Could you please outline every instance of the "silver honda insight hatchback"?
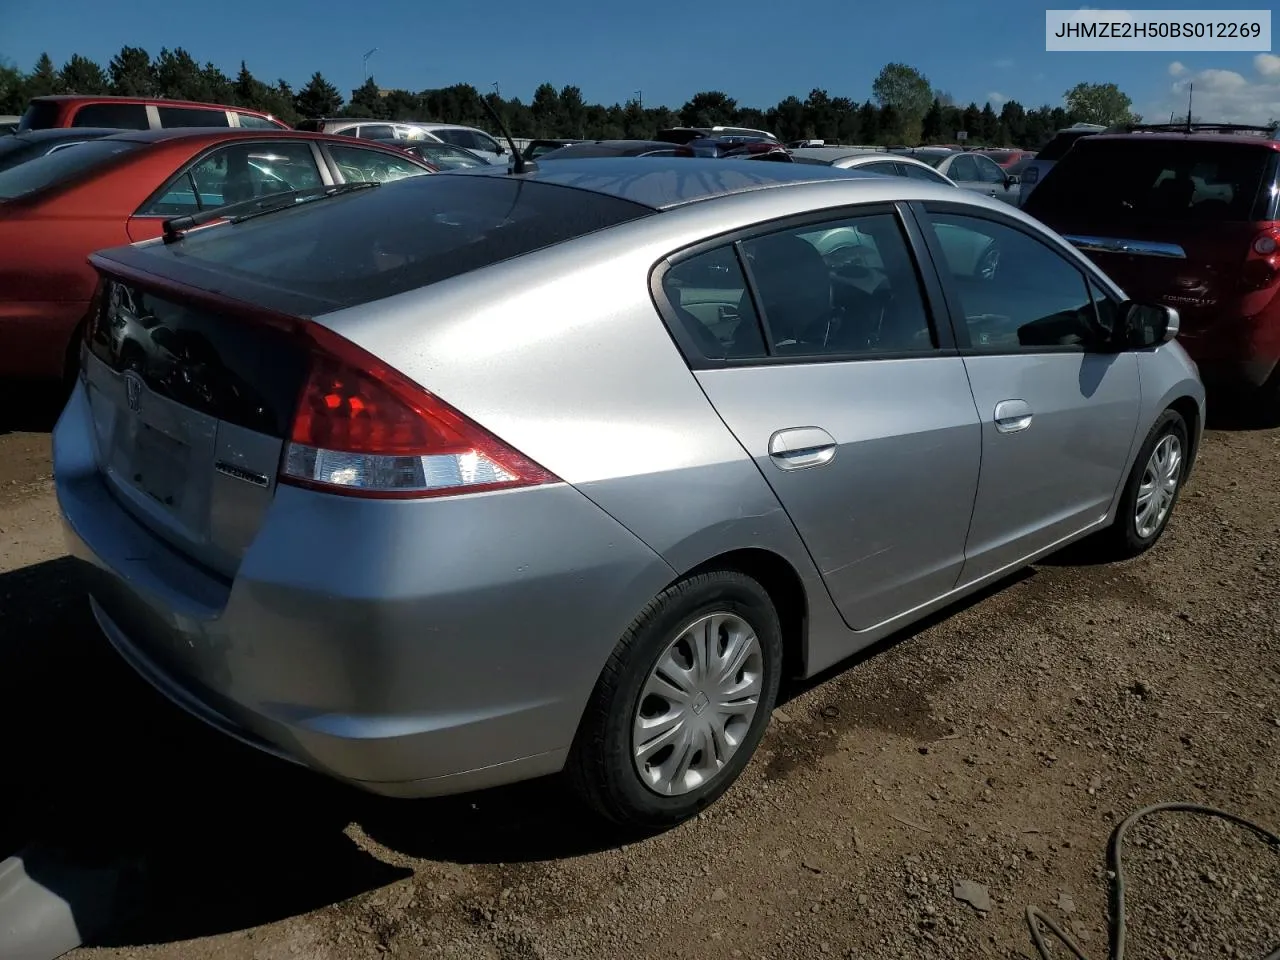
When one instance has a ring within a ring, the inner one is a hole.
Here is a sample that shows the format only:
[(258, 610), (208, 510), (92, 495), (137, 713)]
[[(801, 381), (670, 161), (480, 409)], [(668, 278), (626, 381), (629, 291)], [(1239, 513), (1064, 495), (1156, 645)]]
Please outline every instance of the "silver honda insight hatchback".
[(82, 374), (54, 432), (56, 487), (72, 553), (84, 563), (97, 622), (119, 654), (172, 701), (236, 738), (380, 794), (411, 797), (459, 792), (562, 771), (592, 809), (628, 826), (673, 824), (711, 804), (739, 775), (759, 743), (784, 678), (813, 675), (909, 623), (1073, 541), (1090, 535), (1117, 557), (1136, 555), (1160, 538), (1201, 441), (1205, 396), (1170, 309), (1136, 304), (1059, 236), (1007, 205), (939, 184), (806, 165), (661, 158), (566, 161), (519, 174), (497, 168), (404, 180), (95, 255), (102, 282), (82, 347)]

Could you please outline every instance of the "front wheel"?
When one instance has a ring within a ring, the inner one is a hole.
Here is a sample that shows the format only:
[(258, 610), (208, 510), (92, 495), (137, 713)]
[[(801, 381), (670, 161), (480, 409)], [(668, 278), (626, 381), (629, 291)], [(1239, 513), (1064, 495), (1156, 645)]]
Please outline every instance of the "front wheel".
[(1189, 442), (1186, 421), (1177, 411), (1166, 410), (1154, 423), (1139, 453), (1125, 487), (1115, 520), (1107, 532), (1109, 552), (1117, 558), (1134, 557), (1154, 545), (1166, 528), (1186, 475)]
[(597, 682), (565, 768), (575, 791), (593, 811), (622, 826), (642, 829), (674, 825), (693, 816), (714, 802), (741, 774), (762, 737), (778, 694), (782, 661), (782, 639), (778, 616), (767, 592), (756, 580), (734, 570), (699, 573), (668, 588), (646, 607), (618, 643)]

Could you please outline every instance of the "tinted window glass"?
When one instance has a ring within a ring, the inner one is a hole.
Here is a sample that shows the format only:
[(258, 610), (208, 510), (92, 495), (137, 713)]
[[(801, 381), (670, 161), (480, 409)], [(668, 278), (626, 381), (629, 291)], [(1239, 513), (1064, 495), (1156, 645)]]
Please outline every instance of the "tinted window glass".
[(900, 167), (895, 163), (887, 161), (878, 161), (872, 163), (864, 164), (857, 168), (861, 170), (878, 174), (889, 176), (898, 176), (902, 175)]
[(332, 145), (327, 149), (346, 182), (366, 182), (373, 181), (384, 183), (428, 173), (425, 169), (407, 159), (385, 151), (337, 145)]
[(237, 113), (239, 124), (241, 128), (257, 129), (280, 129), (279, 125), (265, 118), (243, 113)]
[(917, 153), (911, 155), (911, 158), (926, 164), (931, 167), (936, 168), (947, 158), (948, 154), (940, 153)]
[(105, 102), (85, 104), (75, 112), (71, 125), (75, 127), (96, 127), (143, 130), (149, 129), (150, 125), (145, 105), (139, 104)]
[(302, 142), (268, 142), (231, 145), (212, 152), (191, 169), (202, 209), (206, 209), (280, 193), (320, 186), (322, 182), (309, 144)]
[(987, 220), (939, 213), (930, 215), (956, 292), (960, 300), (972, 348), (988, 352), (1030, 351), (1057, 346), (1086, 346), (1097, 341), (1099, 327), (1085, 276), (1071, 261), (1021, 231)]
[(930, 169), (923, 168), (914, 164), (903, 163), (902, 166), (908, 178), (917, 179), (947, 185), (947, 180), (940, 174)]
[(997, 164), (988, 158), (980, 156), (970, 158), (977, 168), (978, 179), (983, 182), (995, 184), (1004, 182), (1005, 174)]
[(188, 215), (197, 212), (201, 207), (190, 172), (181, 176), (165, 190), (161, 196), (138, 211), (139, 215), (147, 215), (171, 217)]
[(395, 130), (394, 126), (387, 124), (366, 124), (359, 126), (357, 134), (358, 136), (365, 139), (391, 139), (395, 138)]
[(494, 140), (485, 134), (479, 133), (472, 133), (473, 141), (475, 145), (472, 149), (478, 149), (483, 151), (497, 153), (501, 146)]
[(1055, 161), (1060, 160), (1081, 138), (1089, 136), (1097, 131), (1091, 132), (1063, 132), (1058, 134), (1036, 155), (1036, 159)]
[(18, 123), (18, 131), (29, 130), (46, 129), (58, 126), (58, 119), (59, 111), (57, 103), (48, 101), (32, 101)]
[(0, 172), (0, 199), (8, 199), (29, 194), (43, 188), (64, 182), (120, 155), (137, 149), (143, 145), (133, 142), (105, 139), (82, 143), (71, 149), (58, 151)]
[(1263, 146), (1197, 141), (1145, 141), (1137, 137), (1127, 140), (1087, 140), (1060, 161), (1028, 201), (1037, 216), (1099, 217), (1108, 223), (1133, 220), (1190, 221), (1247, 221), (1264, 218), (1255, 212), (1260, 196), (1267, 193), (1273, 151)]
[(460, 148), (444, 144), (430, 144), (418, 143), (411, 148), (413, 152), (428, 162), (443, 169), (457, 169), (473, 167), (482, 167), (488, 165), (484, 159)]
[[(422, 287), (652, 213), (652, 209), (623, 200), (570, 188), (506, 178), (463, 175), (412, 177), (373, 189), (305, 203), (232, 226), (194, 232), (172, 248), (186, 261), (303, 296), (347, 307)], [(166, 250), (147, 250), (149, 255), (166, 256)]]
[(750, 268), (773, 352), (780, 355), (816, 355), (927, 351), (935, 347), (912, 256), (896, 216), (881, 213), (812, 226), (745, 241), (741, 248)]
[(703, 356), (712, 359), (764, 357), (767, 353), (756, 313), (736, 254), (732, 246), (725, 246), (681, 261), (672, 266), (663, 277), (664, 292), (679, 321)]
[(978, 169), (973, 157), (969, 155), (958, 155), (952, 162), (948, 169), (947, 174), (953, 181), (962, 182), (973, 182), (978, 180)]
[(175, 107), (157, 106), (161, 126), (166, 128), (183, 127), (230, 127), (226, 111), (222, 109), (206, 109), (186, 107)]
[(455, 129), (438, 129), (432, 132), (443, 142), (469, 149), (474, 149), (476, 145), (475, 139), (469, 130)]

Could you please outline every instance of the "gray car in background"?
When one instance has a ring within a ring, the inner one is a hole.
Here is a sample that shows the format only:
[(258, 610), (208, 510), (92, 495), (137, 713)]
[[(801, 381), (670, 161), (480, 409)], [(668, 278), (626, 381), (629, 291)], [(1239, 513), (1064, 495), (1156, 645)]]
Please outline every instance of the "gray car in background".
[(929, 165), (963, 189), (981, 194), (1014, 206), (1018, 205), (1018, 178), (1010, 175), (991, 159), (977, 152), (925, 147), (890, 151), (898, 155), (905, 155)]
[[(1160, 538), (1202, 438), (1203, 392), (1169, 309), (1134, 304), (1071, 245), (1010, 206), (950, 186), (809, 165), (687, 158), (601, 158), (548, 162), (521, 176), (493, 167), (362, 188), (94, 257), (105, 284), (83, 348), (83, 371), (53, 435), (56, 490), (72, 553), (82, 565), (99, 625), (121, 656), (174, 702), (234, 737), (377, 793), (402, 797), (452, 793), (563, 771), (592, 810), (623, 825), (670, 825), (703, 810), (737, 778), (760, 741), (784, 679), (807, 677), (1073, 541), (1091, 535), (1116, 558), (1142, 553)], [(171, 346), (144, 366), (126, 367), (109, 331), (134, 316)], [(981, 263), (962, 251), (995, 248)], [(945, 232), (979, 238), (949, 246)]]

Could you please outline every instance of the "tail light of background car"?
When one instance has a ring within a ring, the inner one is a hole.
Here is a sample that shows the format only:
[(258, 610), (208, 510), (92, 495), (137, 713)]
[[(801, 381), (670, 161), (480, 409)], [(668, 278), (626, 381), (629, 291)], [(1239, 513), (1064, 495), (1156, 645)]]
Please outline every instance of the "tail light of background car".
[(1261, 229), (1252, 241), (1241, 274), (1240, 280), (1243, 291), (1263, 290), (1273, 285), (1280, 277), (1280, 222), (1265, 222), (1260, 225)]
[(309, 374), (302, 389), (280, 471), (279, 482), (340, 494), (380, 498), (427, 498), (524, 487), (561, 482), (556, 477), (435, 396), (341, 336), (313, 324), (306, 332), (313, 342)]

